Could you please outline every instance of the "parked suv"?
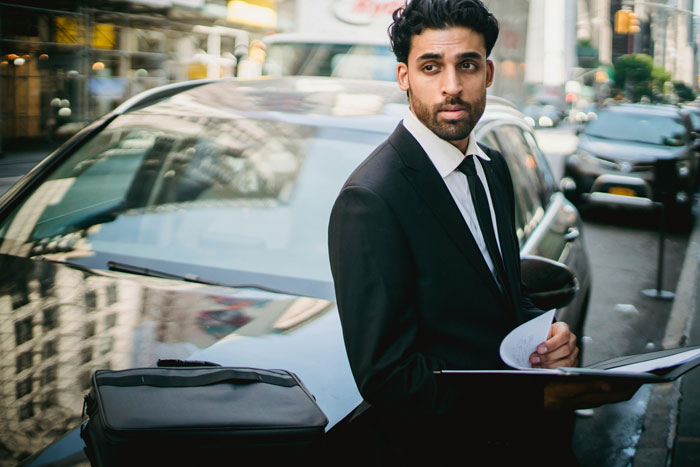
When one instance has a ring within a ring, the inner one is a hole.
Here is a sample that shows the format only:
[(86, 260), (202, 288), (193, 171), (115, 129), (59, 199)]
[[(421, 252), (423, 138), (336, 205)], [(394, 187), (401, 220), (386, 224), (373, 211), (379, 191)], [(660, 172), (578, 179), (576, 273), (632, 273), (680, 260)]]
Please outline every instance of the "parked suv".
[[(83, 454), (78, 431), (83, 401), (95, 369), (151, 366), (160, 358), (194, 359), (232, 366), (287, 369), (299, 375), (329, 419), (328, 429), (348, 424), (362, 400), (353, 380), (343, 343), (327, 251), (327, 228), (331, 207), (346, 178), (363, 159), (390, 134), (407, 110), (406, 96), (394, 83), (290, 76), (282, 79), (235, 80), (195, 83), (155, 90), (132, 100), (90, 125), (41, 163), (0, 198), (0, 327), (10, 334), (1, 342), (5, 367), (0, 441), (11, 464), (48, 447), (35, 461), (35, 465), (60, 464)], [(517, 233), (523, 257), (543, 257), (542, 263), (560, 262), (577, 277), (562, 288), (547, 274), (523, 275), (526, 283), (545, 298), (563, 289), (568, 299), (547, 304), (581, 336), (591, 281), (578, 212), (562, 195), (522, 114), (505, 101), (489, 97), (486, 111), (476, 131), (482, 141), (504, 153), (515, 185)], [(544, 280), (544, 288), (534, 286), (535, 275)], [(523, 271), (529, 271), (533, 260), (525, 258)]]
[(694, 131), (688, 111), (676, 106), (664, 105), (625, 104), (600, 109), (597, 119), (590, 121), (580, 134), (576, 151), (566, 158), (563, 183), (568, 186), (567, 196), (576, 203), (586, 203), (585, 194), (593, 192), (604, 192), (612, 194), (647, 198), (664, 203), (668, 211), (668, 218), (677, 225), (689, 225), (692, 217), (692, 200), (698, 188), (698, 152), (700, 140)]

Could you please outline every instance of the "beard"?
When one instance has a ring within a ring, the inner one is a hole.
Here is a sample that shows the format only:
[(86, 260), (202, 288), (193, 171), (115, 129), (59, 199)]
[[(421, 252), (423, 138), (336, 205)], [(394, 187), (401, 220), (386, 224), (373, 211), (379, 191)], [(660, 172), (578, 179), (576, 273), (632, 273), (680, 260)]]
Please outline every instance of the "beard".
[[(409, 89), (409, 100), (411, 108), (416, 116), (423, 124), (440, 138), (447, 141), (458, 141), (466, 139), (470, 134), (483, 114), (486, 102), (486, 94), (485, 92), (470, 104), (456, 97), (447, 97), (443, 103), (436, 105), (431, 108), (427, 105), (415, 98)], [(442, 120), (438, 119), (438, 114), (441, 108), (446, 105), (454, 106), (457, 105), (463, 108), (467, 114), (466, 118), (455, 120)]]

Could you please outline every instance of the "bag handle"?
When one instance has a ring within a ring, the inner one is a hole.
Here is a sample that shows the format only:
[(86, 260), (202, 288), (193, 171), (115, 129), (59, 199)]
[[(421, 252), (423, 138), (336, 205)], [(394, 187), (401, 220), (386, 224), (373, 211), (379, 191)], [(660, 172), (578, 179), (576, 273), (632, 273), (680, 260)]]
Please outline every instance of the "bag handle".
[(213, 366), (220, 367), (220, 364), (207, 361), (192, 360), (170, 359), (158, 359), (157, 364), (158, 367), (190, 367)]
[(226, 383), (242, 383), (246, 384), (260, 382), (286, 387), (297, 386), (297, 382), (294, 378), (260, 373), (253, 371), (228, 368), (209, 372), (197, 375), (187, 375), (170, 376), (155, 374), (133, 375), (100, 375), (95, 378), (99, 385), (104, 385), (124, 387), (133, 386), (178, 387), (192, 387)]

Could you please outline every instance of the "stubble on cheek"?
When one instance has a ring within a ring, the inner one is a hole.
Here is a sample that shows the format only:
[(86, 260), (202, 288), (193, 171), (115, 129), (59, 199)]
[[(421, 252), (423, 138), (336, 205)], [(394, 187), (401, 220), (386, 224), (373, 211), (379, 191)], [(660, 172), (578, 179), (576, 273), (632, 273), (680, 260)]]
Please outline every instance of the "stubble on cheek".
[[(476, 103), (477, 105), (476, 114), (474, 106), (470, 104), (453, 97), (448, 98), (442, 103), (431, 107), (416, 99), (409, 90), (409, 100), (411, 108), (418, 119), (435, 134), (442, 139), (449, 141), (459, 141), (467, 138), (475, 126), (483, 111), (483, 104), (486, 99), (479, 99)], [(445, 120), (440, 118), (439, 111), (443, 105), (459, 105), (465, 108), (466, 114), (464, 118), (456, 120)]]

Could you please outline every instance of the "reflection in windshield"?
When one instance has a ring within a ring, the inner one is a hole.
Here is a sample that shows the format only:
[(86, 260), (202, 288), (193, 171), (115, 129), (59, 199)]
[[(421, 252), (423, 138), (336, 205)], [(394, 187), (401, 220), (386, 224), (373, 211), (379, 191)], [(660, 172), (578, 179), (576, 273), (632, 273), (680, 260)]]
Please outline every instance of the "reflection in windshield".
[(110, 273), (96, 275), (62, 265), (0, 255), (0, 305), (0, 345), (2, 349), (2, 383), (5, 396), (0, 407), (0, 418), (3, 422), (0, 439), (3, 455), (2, 465), (20, 465), (27, 455), (46, 447), (80, 424), (83, 395), (89, 391), (92, 373), (98, 369), (121, 369), (156, 365), (157, 359), (187, 359), (194, 353), (236, 333), (237, 341), (228, 347), (229, 352), (246, 355), (245, 346), (252, 344), (239, 336), (294, 338), (294, 331), (311, 327), (332, 309), (332, 304), (325, 300), (276, 295), (260, 292), (179, 283), (176, 288), (164, 280), (139, 278), (138, 282)]
[(138, 258), (164, 259), (186, 264), (202, 265), (326, 281), (330, 281), (326, 244), (327, 221), (333, 201), (344, 181), (355, 166), (384, 138), (386, 134), (336, 128), (319, 128), (275, 121), (240, 118), (196, 117), (196, 121), (183, 121), (183, 117), (172, 115), (141, 115), (137, 112), (120, 116), (96, 137), (83, 146), (55, 171), (0, 227), (0, 252), (26, 256), (42, 256), (52, 259), (68, 259), (92, 256), (96, 253), (127, 255)]
[(592, 121), (586, 126), (585, 134), (589, 136), (618, 140), (670, 146), (682, 146), (685, 142), (686, 128), (681, 120), (674, 117), (648, 114), (629, 113), (609, 111), (600, 113), (597, 120)]

